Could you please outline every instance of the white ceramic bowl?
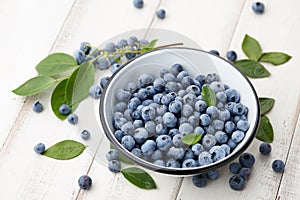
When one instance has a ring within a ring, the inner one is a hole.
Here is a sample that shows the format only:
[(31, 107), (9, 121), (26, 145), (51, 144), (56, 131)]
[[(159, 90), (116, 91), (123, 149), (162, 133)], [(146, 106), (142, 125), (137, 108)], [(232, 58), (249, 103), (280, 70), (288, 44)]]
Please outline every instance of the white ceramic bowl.
[[(101, 97), (99, 113), (100, 115), (100, 120), (106, 135), (112, 144), (129, 159), (141, 166), (151, 170), (170, 175), (187, 176), (206, 172), (220, 167), (230, 162), (242, 153), (251, 143), (255, 136), (256, 131), (258, 127), (260, 114), (258, 98), (254, 88), (246, 77), (229, 62), (220, 57), (201, 50), (188, 48), (168, 48), (153, 51), (142, 55), (124, 64), (111, 78)], [(222, 159), (209, 165), (192, 168), (172, 168), (159, 166), (144, 160), (135, 156), (125, 149), (117, 140), (114, 135), (115, 128), (112, 123), (112, 118), (114, 107), (116, 101), (114, 95), (115, 90), (119, 88), (123, 88), (126, 83), (130, 81), (137, 81), (139, 75), (146, 72), (151, 73), (158, 77), (159, 73), (162, 68), (168, 68), (175, 63), (178, 63), (182, 65), (187, 72), (194, 77), (199, 74), (215, 73), (219, 75), (220, 81), (239, 91), (241, 97), (240, 102), (248, 107), (248, 122), (250, 123), (250, 127), (246, 133), (245, 137), (229, 155)]]

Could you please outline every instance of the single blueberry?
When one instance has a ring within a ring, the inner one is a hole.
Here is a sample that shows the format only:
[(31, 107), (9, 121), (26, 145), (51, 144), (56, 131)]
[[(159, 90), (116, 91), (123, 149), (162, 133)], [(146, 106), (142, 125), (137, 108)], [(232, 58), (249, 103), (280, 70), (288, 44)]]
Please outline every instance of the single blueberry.
[(201, 144), (197, 143), (193, 145), (192, 145), (191, 149), (193, 153), (195, 156), (199, 156), (201, 152), (205, 151), (204, 150), (203, 146)]
[(108, 168), (111, 172), (116, 173), (120, 172), (121, 168), (121, 163), (117, 160), (111, 160), (110, 162), (109, 160), (108, 167)]
[(129, 151), (130, 151), (134, 148), (135, 144), (135, 141), (133, 137), (129, 135), (126, 135), (122, 137), (121, 142), (122, 146), (123, 146)]
[(163, 9), (159, 9), (156, 13), (157, 17), (161, 19), (164, 19), (166, 15), (166, 11)]
[(254, 2), (252, 5), (252, 10), (257, 14), (262, 14), (264, 12), (264, 8), (265, 8), (264, 4), (260, 2)]
[(113, 63), (110, 69), (111, 73), (113, 74), (117, 71), (122, 67), (122, 65), (118, 63), (114, 63), (114, 65)]
[(32, 105), (32, 107), (33, 111), (37, 113), (38, 113), (42, 112), (43, 108), (43, 105), (38, 101), (36, 102)]
[(260, 144), (259, 149), (260, 153), (264, 155), (267, 155), (271, 152), (272, 148), (270, 144), (266, 142), (264, 142)]
[(177, 124), (177, 119), (174, 114), (170, 112), (166, 112), (163, 116), (163, 122), (166, 126), (170, 128), (174, 128)]
[(224, 126), (224, 121), (223, 121), (216, 119), (212, 121), (212, 128), (213, 126), (214, 130), (219, 131), (219, 130), (223, 130)]
[(59, 108), (59, 113), (65, 115), (69, 114), (71, 110), (71, 108), (66, 104), (62, 104)]
[(134, 0), (133, 3), (133, 5), (137, 8), (142, 8), (144, 3), (143, 0)]
[(136, 36), (132, 36), (128, 38), (127, 42), (129, 46), (136, 46), (136, 45), (138, 42), (138, 40)]
[(245, 133), (239, 130), (237, 130), (233, 132), (231, 136), (231, 138), (233, 142), (237, 143), (241, 142), (244, 138), (245, 137)]
[(209, 86), (209, 88), (213, 90), (215, 93), (222, 92), (225, 90), (224, 84), (218, 81), (216, 81), (212, 82)]
[(125, 47), (128, 46), (127, 40), (123, 39), (122, 39), (118, 42), (117, 43), (116, 47), (120, 49)]
[(167, 161), (166, 166), (172, 168), (180, 168), (181, 166), (180, 162), (176, 160), (171, 159)]
[(91, 188), (92, 184), (92, 180), (89, 176), (85, 175), (82, 175), (78, 180), (78, 184), (81, 189), (85, 190), (89, 190)]
[(238, 162), (232, 162), (231, 164), (230, 162), (229, 168), (230, 172), (232, 172), (234, 174), (239, 174), (240, 171), (242, 167), (240, 163)]
[(96, 60), (95, 65), (98, 69), (103, 70), (107, 69), (109, 67), (109, 63), (107, 59), (102, 57), (101, 57)]
[(247, 168), (242, 168), (239, 172), (239, 174), (243, 179), (247, 181), (247, 179), (248, 181), (251, 175), (251, 169)]
[(101, 96), (102, 91), (100, 86), (96, 85), (92, 85), (89, 89), (89, 94), (92, 98), (97, 99)]
[(274, 160), (272, 164), (272, 169), (276, 172), (280, 173), (281, 171), (282, 173), (285, 167), (285, 165), (283, 161), (278, 159), (276, 160)]
[(134, 135), (133, 136), (136, 142), (136, 143), (141, 144), (145, 142), (148, 138), (149, 135), (147, 130), (144, 128), (143, 127), (135, 129)]
[(142, 157), (142, 152), (140, 148), (133, 148), (131, 151), (132, 154), (140, 158)]
[(75, 59), (78, 65), (82, 64), (84, 62), (85, 58), (85, 53), (81, 50), (76, 50), (73, 54), (73, 56)]
[(176, 77), (178, 82), (181, 82), (183, 78), (189, 76), (189, 73), (186, 71), (182, 71), (178, 73), (177, 77)]
[(185, 117), (187, 117), (191, 116), (194, 112), (193, 107), (191, 105), (187, 104), (183, 105), (182, 108), (181, 115)]
[(147, 156), (149, 156), (155, 151), (156, 147), (156, 142), (152, 140), (146, 140), (146, 141), (141, 147), (141, 149), (142, 153), (146, 155)]
[(220, 55), (218, 51), (216, 50), (210, 50), (209, 52), (214, 55), (220, 56), (218, 55)]
[(124, 133), (125, 135), (129, 135), (133, 136), (135, 132), (134, 127), (132, 121), (129, 121), (125, 123), (121, 128), (121, 129)]
[(204, 126), (208, 126), (209, 125), (211, 120), (209, 115), (207, 114), (201, 114), (199, 118), (200, 120), (200, 125)]
[(195, 109), (201, 113), (202, 113), (206, 110), (207, 106), (205, 101), (201, 100), (197, 100), (199, 101), (196, 101), (195, 105)]
[(84, 140), (88, 140), (90, 137), (90, 132), (86, 130), (83, 130), (80, 135), (82, 136), (80, 137)]
[(110, 149), (106, 154), (106, 158), (108, 161), (117, 160), (119, 159), (119, 152), (118, 154), (117, 150), (113, 149)]
[(87, 42), (82, 42), (80, 45), (80, 50), (84, 52), (86, 56), (87, 55), (90, 53), (91, 49), (91, 44)]
[(206, 151), (202, 151), (204, 152), (201, 152), (198, 158), (199, 164), (201, 166), (209, 165), (209, 164), (213, 163), (213, 161), (211, 155), (211, 154)]
[(175, 63), (177, 64), (172, 65), (170, 69), (171, 73), (175, 76), (176, 76), (180, 73), (179, 72), (183, 71), (183, 68), (181, 64)]
[(242, 131), (245, 132), (249, 129), (250, 125), (248, 121), (244, 120), (239, 120), (237, 123), (236, 128), (237, 126), (237, 129)]
[(206, 174), (208, 178), (208, 179), (212, 180), (216, 180), (219, 176), (219, 171), (217, 170), (213, 170), (206, 173)]
[(182, 164), (182, 168), (190, 168), (197, 167), (197, 162), (193, 159), (187, 159), (183, 161)]
[(217, 143), (222, 144), (223, 144), (227, 143), (228, 139), (229, 139), (227, 134), (225, 132), (221, 131), (217, 131), (215, 134), (215, 136)]
[(229, 180), (229, 184), (232, 189), (235, 190), (242, 190), (244, 186), (244, 182), (245, 182), (243, 178), (241, 176), (237, 175), (233, 175)]
[(237, 59), (237, 55), (235, 51), (231, 50), (226, 53), (226, 57), (229, 61), (233, 62)]
[(102, 77), (100, 81), (100, 85), (102, 88), (103, 90), (105, 88), (110, 78), (111, 77), (106, 76), (104, 77)]
[(205, 149), (209, 149), (216, 145), (217, 142), (215, 136), (210, 134), (205, 134), (203, 138), (202, 139), (202, 144)]
[(206, 83), (211, 84), (212, 82), (219, 81), (219, 78), (216, 73), (209, 73), (208, 75), (207, 73), (206, 79)]
[(206, 113), (207, 114), (212, 118), (217, 118), (219, 114), (219, 111), (217, 107), (215, 106), (209, 106), (208, 108), (207, 106)]
[(155, 150), (152, 154), (151, 156), (152, 160), (159, 160), (163, 158), (163, 154), (161, 150)]
[(231, 135), (233, 132), (234, 131), (236, 130), (236, 126), (234, 122), (230, 121), (227, 121), (224, 126), (224, 128), (225, 132)]
[(225, 89), (225, 93), (227, 97), (227, 102), (233, 102), (238, 103), (240, 99), (240, 95), (237, 90), (230, 88), (226, 90)]
[(227, 144), (222, 144), (221, 147), (221, 149), (222, 147), (225, 152), (226, 157), (228, 155), (229, 155), (231, 150), (229, 145)]
[(34, 146), (34, 151), (39, 154), (42, 154), (45, 150), (45, 145), (43, 143), (39, 143)]
[(180, 147), (174, 147), (174, 146), (170, 148), (169, 149), (167, 153), (168, 157), (175, 160), (180, 160), (184, 157), (185, 153), (184, 149)]
[(198, 174), (200, 175), (196, 175), (192, 177), (192, 181), (195, 186), (198, 187), (205, 187), (207, 184), (208, 180), (206, 174)]
[(112, 42), (110, 42), (106, 44), (104, 50), (107, 52), (115, 52), (116, 50), (116, 45)]
[(225, 151), (219, 146), (213, 146), (209, 151), (210, 155), (211, 153), (211, 157), (214, 163), (215, 162), (216, 162), (224, 158), (225, 156)]
[(172, 113), (176, 114), (181, 112), (182, 108), (182, 103), (179, 101), (173, 100), (175, 101), (170, 102), (169, 107), (169, 111)]
[(187, 134), (193, 133), (194, 128), (193, 127), (190, 123), (183, 123), (179, 126), (179, 130), (180, 134), (182, 134), (184, 136)]
[(177, 147), (182, 147), (186, 145), (182, 142), (182, 139), (183, 135), (179, 134), (175, 134), (177, 135), (174, 135), (172, 139), (173, 145)]
[(255, 162), (255, 158), (253, 154), (249, 153), (245, 152), (247, 153), (243, 153), (239, 158), (239, 161), (242, 167), (251, 168)]
[(72, 113), (73, 114), (69, 114), (67, 118), (69, 123), (74, 125), (77, 124), (78, 120), (78, 116), (76, 114)]

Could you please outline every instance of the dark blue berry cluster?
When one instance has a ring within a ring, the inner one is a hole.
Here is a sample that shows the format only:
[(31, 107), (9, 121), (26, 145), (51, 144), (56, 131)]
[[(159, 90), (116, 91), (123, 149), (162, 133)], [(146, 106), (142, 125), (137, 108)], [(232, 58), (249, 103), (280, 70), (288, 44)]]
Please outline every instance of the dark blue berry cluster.
[[(227, 156), (244, 138), (246, 132), (250, 126), (247, 120), (248, 108), (240, 102), (240, 95), (237, 90), (219, 81), (218, 75), (214, 73), (203, 75), (198, 75), (195, 79), (179, 64), (174, 64), (168, 69), (162, 69), (158, 78), (152, 74), (146, 73), (141, 74), (136, 81), (127, 82), (123, 88), (116, 88), (115, 95), (116, 102), (112, 119), (115, 130), (114, 135), (124, 148), (139, 157), (147, 161), (164, 167), (183, 168), (190, 168), (207, 165), (218, 161)], [(216, 105), (207, 105), (201, 94), (203, 85), (209, 87), (216, 95)], [(202, 139), (197, 143), (189, 146), (182, 142), (182, 138), (191, 133), (202, 134)]]

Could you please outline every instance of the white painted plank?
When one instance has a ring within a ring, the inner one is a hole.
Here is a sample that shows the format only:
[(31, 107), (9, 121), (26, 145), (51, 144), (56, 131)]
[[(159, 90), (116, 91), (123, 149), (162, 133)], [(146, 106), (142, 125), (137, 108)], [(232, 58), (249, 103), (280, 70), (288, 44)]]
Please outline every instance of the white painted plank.
[[(221, 169), (222, 174), (219, 180), (211, 183), (208, 187), (201, 189), (195, 188), (191, 183), (191, 179), (185, 179), (177, 199), (195, 199), (196, 197), (203, 196), (208, 199), (275, 199), (280, 184), (285, 188), (282, 195), (282, 199), (296, 199), (288, 195), (288, 191), (296, 191), (296, 186), (290, 190), (288, 186), (284, 187), (285, 182), (280, 182), (282, 174), (274, 173), (271, 167), (273, 160), (278, 159), (285, 160), (287, 156), (292, 137), (297, 120), (299, 111), (300, 80), (297, 78), (299, 73), (299, 49), (297, 45), (300, 41), (298, 36), (300, 32), (299, 15), (295, 8), (300, 8), (299, 2), (290, 0), (283, 5), (281, 1), (266, 2), (266, 12), (262, 15), (257, 15), (252, 12), (251, 7), (252, 1), (247, 1), (245, 5), (229, 49), (236, 50), (240, 58), (246, 58), (241, 50), (241, 45), (243, 38), (246, 33), (258, 39), (261, 43), (263, 50), (268, 51), (282, 51), (293, 56), (292, 60), (281, 66), (276, 67), (269, 65), (265, 65), (272, 74), (271, 77), (263, 79), (252, 79), (251, 81), (260, 96), (272, 97), (276, 99), (275, 105), (273, 109), (268, 115), (273, 125), (275, 137), (272, 145), (273, 149), (270, 156), (262, 156), (258, 151), (258, 147), (261, 141), (255, 140), (247, 150), (255, 155), (256, 161), (251, 178), (243, 191), (237, 192), (230, 189), (228, 185), (228, 181), (231, 175), (226, 167)], [(294, 165), (288, 163), (285, 170), (294, 169)], [(297, 152), (298, 147), (295, 144), (292, 149)], [(295, 162), (299, 162), (299, 158), (291, 157), (295, 158)], [(286, 182), (291, 176), (286, 175)], [(296, 173), (290, 172), (297, 176)], [(281, 15), (277, 15), (280, 11)]]
[(1, 67), (2, 71), (0, 75), (1, 84), (0, 85), (0, 92), (2, 97), (0, 107), (1, 112), (0, 119), (3, 122), (0, 128), (0, 146), (2, 146), (23, 104), (24, 98), (20, 98), (15, 95), (11, 91), (30, 78), (36, 75), (34, 67), (41, 59), (47, 55), (60, 30), (61, 27), (73, 3), (73, 0), (68, 0), (64, 1), (54, 0), (37, 1), (35, 0), (23, 1), (13, 0), (15, 1), (5, 0), (0, 1), (0, 21), (1, 33), (0, 42), (4, 47), (0, 49), (1, 59)]
[[(18, 180), (11, 184), (7, 184), (0, 188), (1, 198), (8, 199), (76, 199), (79, 189), (77, 182), (79, 176), (88, 172), (92, 157), (87, 151), (77, 158), (69, 161), (57, 161), (37, 155), (33, 152), (33, 148), (36, 143), (41, 142), (45, 143), (47, 147), (55, 143), (64, 139), (70, 139), (79, 140), (77, 130), (66, 121), (62, 122), (55, 117), (51, 110), (49, 102), (51, 91), (35, 96), (28, 99), (23, 106), (17, 119), (0, 152), (0, 175), (3, 179), (10, 180)], [(62, 51), (67, 53), (71, 53), (78, 48), (81, 41), (88, 41), (96, 45), (100, 44), (112, 36), (124, 31), (141, 28), (145, 28), (150, 24), (155, 9), (159, 1), (153, 2), (150, 4), (145, 4), (143, 11), (134, 8), (131, 1), (106, 1), (86, 0), (76, 2), (63, 30), (54, 45), (52, 52)], [(106, 169), (104, 173), (100, 173), (98, 177), (92, 177), (95, 183), (94, 191), (97, 196), (102, 194), (101, 187), (105, 185), (111, 186), (102, 176), (106, 176), (110, 179), (114, 179), (114, 176)], [(41, 101), (45, 107), (44, 112), (37, 114), (31, 110), (31, 104), (37, 100)], [(45, 51), (43, 55), (36, 56), (36, 60), (41, 60), (47, 54), (53, 42), (47, 40), (50, 45)], [(34, 65), (26, 65), (26, 71), (30, 71), (30, 75), (34, 74)], [(17, 86), (24, 80), (13, 79)], [(24, 57), (30, 56), (24, 49)], [(19, 41), (22, 41), (21, 35), (16, 36)], [(34, 50), (36, 51), (44, 46), (38, 47)], [(23, 98), (13, 97), (19, 100)], [(30, 77), (24, 77), (25, 80)], [(58, 22), (52, 21), (57, 24)]]
[(221, 55), (225, 55), (228, 47), (242, 8), (245, 1), (237, 0), (224, 1), (218, 0), (209, 1), (199, 0), (194, 0), (184, 1), (176, 0), (174, 1), (164, 1), (160, 4), (159, 9), (165, 9), (166, 13), (166, 18), (162, 20), (156, 17), (153, 24), (153, 28), (161, 28), (173, 30), (183, 34), (195, 41), (205, 50), (217, 49)]

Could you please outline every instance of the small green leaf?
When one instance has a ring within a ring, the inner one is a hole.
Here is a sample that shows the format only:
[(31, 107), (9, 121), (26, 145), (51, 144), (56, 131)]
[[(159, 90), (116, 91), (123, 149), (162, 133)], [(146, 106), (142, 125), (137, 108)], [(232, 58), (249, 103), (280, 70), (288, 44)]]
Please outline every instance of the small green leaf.
[(274, 135), (273, 130), (273, 128), (270, 122), (268, 117), (264, 115), (263, 114), (260, 118), (260, 122), (259, 127), (256, 133), (256, 138), (264, 142), (272, 143)]
[(242, 60), (239, 60), (235, 62), (234, 63), (235, 66), (245, 75), (251, 78), (262, 78), (267, 77), (271, 75), (269, 71), (261, 64), (258, 62), (246, 59)]
[(126, 179), (134, 185), (140, 188), (145, 189), (153, 189), (157, 188), (155, 183), (151, 176), (145, 171), (139, 168), (135, 167), (132, 167), (124, 169), (121, 172)]
[(90, 87), (94, 82), (95, 71), (94, 66), (92, 63), (84, 63), (79, 67), (78, 72), (75, 72), (71, 75), (70, 80), (67, 84), (67, 100), (69, 101), (69, 105), (73, 106), (79, 103), (88, 96), (89, 96), (89, 89)]
[(59, 111), (59, 107), (63, 104), (67, 104), (66, 97), (66, 92), (65, 94), (66, 88), (66, 84), (68, 80), (69, 79), (65, 79), (61, 81), (60, 81), (55, 88), (52, 93), (51, 98), (51, 106), (52, 110), (57, 117), (62, 120), (63, 120), (67, 118), (67, 115), (62, 115)]
[(47, 76), (37, 76), (35, 77), (30, 79), (20, 86), (12, 91), (13, 92), (18, 95), (23, 96), (31, 96), (41, 92), (49, 88), (55, 83), (55, 79), (52, 78)]
[(156, 39), (152, 40), (149, 44), (150, 45), (143, 45), (141, 49), (141, 51), (142, 53), (154, 50), (155, 48), (155, 46), (158, 40)]
[(260, 61), (264, 62), (268, 62), (272, 64), (277, 66), (278, 65), (284, 64), (284, 63), (288, 62), (291, 58), (292, 57), (287, 54), (280, 52), (266, 52), (268, 53), (263, 53), (259, 60)]
[(76, 60), (71, 56), (67, 54), (63, 53), (54, 53), (52, 54), (51, 54), (44, 59), (36, 66), (36, 70), (40, 75), (44, 75), (51, 76), (60, 74), (68, 71), (78, 66)]
[(262, 54), (262, 49), (258, 41), (252, 37), (246, 34), (243, 40), (242, 45), (242, 49), (245, 54), (249, 59), (254, 61), (258, 61)]
[(154, 48), (158, 40), (159, 39), (156, 39), (152, 40), (148, 46), (148, 47), (153, 48)]
[(210, 86), (202, 86), (202, 90), (201, 95), (205, 102), (206, 102), (207, 106), (215, 106), (217, 102), (216, 95), (214, 91), (210, 88), (208, 87)]
[(191, 133), (186, 135), (182, 138), (182, 142), (188, 145), (193, 145), (197, 143), (201, 140), (202, 136), (201, 134)]
[(83, 152), (86, 147), (86, 146), (76, 141), (70, 140), (66, 140), (59, 142), (48, 148), (42, 155), (55, 159), (60, 160), (68, 160), (74, 158), (78, 156)]
[(273, 108), (275, 101), (276, 100), (272, 98), (268, 98), (262, 97), (260, 99), (259, 97), (260, 107), (261, 115), (263, 115), (267, 113)]
[(70, 105), (72, 104), (72, 100), (74, 89), (73, 90), (74, 85), (77, 75), (77, 74), (79, 70), (79, 68), (75, 69), (77, 70), (74, 70), (68, 79), (66, 84), (65, 91), (65, 96), (66, 102), (69, 106)]

